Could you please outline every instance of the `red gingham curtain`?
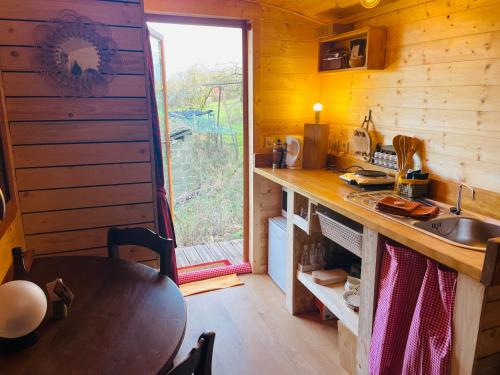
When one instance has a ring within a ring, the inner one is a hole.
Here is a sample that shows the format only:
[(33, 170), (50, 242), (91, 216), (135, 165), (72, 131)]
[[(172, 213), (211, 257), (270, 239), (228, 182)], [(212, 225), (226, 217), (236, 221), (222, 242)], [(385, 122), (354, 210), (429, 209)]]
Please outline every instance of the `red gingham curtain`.
[(164, 237), (172, 239), (174, 248), (171, 255), (171, 268), (170, 272), (172, 280), (178, 285), (178, 278), (175, 253), (176, 243), (175, 232), (170, 209), (168, 205), (166, 197), (165, 182), (162, 158), (162, 151), (160, 127), (154, 86), (154, 76), (152, 55), (149, 42), (149, 32), (147, 26), (145, 26), (146, 31), (144, 44), (149, 83), (150, 96), (151, 116), (153, 143), (155, 158), (155, 164), (156, 188), (159, 234)]
[(441, 269), (438, 263), (412, 250), (395, 243), (387, 242), (383, 256), (379, 284), (379, 293), (373, 329), (369, 360), (370, 364), (370, 375), (443, 375), (450, 374), (452, 329), (452, 321), (457, 275), (455, 271)]

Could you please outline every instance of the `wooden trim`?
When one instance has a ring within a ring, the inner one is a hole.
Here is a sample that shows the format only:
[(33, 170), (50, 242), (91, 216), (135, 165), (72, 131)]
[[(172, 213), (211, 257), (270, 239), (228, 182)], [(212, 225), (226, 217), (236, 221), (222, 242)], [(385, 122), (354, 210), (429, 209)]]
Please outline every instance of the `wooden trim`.
[[(48, 79), (35, 72), (4, 72), (3, 81), (6, 97), (46, 97), (55, 96), (57, 97), (61, 95), (61, 89), (56, 86)], [(144, 75), (117, 75), (109, 84), (106, 93), (100, 97), (123, 97), (128, 98), (132, 97), (137, 98), (146, 96)]]
[(15, 168), (45, 167), (70, 165), (74, 166), (79, 165), (104, 164), (135, 162), (145, 162), (151, 160), (149, 142), (128, 142), (126, 143), (104, 143), (41, 145), (23, 146), (14, 146), (13, 151)]
[(500, 353), (495, 353), (493, 355), (479, 359), (476, 363), (475, 369), (475, 374), (480, 375), (498, 375), (500, 371)]
[(33, 168), (19, 169), (16, 171), (18, 186), (20, 191), (32, 190), (95, 186), (150, 182), (152, 181), (151, 167), (149, 162), (144, 162), (140, 163), (75, 166), (70, 166), (39, 168)]
[[(143, 9), (142, 4), (125, 3), (117, 2), (109, 2), (93, 0), (78, 1), (78, 14), (84, 16), (89, 17), (92, 21), (102, 23), (108, 25), (135, 27), (139, 28), (143, 26), (143, 21), (142, 17)], [(21, 1), (13, 0), (3, 0), (0, 4), (0, 13), (3, 19), (41, 21), (48, 21), (56, 18), (60, 10), (65, 9), (75, 9), (75, 1), (71, 0), (45, 1), (42, 7), (39, 0), (25, 0)]]
[(88, 208), (92, 207), (107, 206), (152, 202), (153, 198), (151, 188), (151, 182), (146, 183), (90, 187), (82, 187), (63, 189), (19, 192), (20, 206), (22, 213), (29, 213), (71, 209)]
[(145, 203), (143, 204), (134, 204), (118, 206), (88, 208), (84, 208), (76, 210), (67, 210), (36, 213), (23, 214), (24, 229), (26, 235), (48, 233), (62, 231), (74, 230), (116, 225), (124, 225), (136, 223), (150, 222), (154, 220), (154, 212), (152, 203)]
[(488, 240), (485, 257), (483, 268), (481, 275), (481, 281), (484, 285), (489, 286), (495, 286), (500, 285), (500, 237)]
[(0, 237), (4, 235), (4, 234), (15, 219), (18, 209), (18, 200), (16, 182), (13, 163), (13, 155), (10, 132), (8, 126), (9, 121), (3, 84), (2, 85), (3, 79), (1, 65), (0, 68), (0, 140), (4, 156), (0, 155), (4, 160), (4, 166), (6, 170), (6, 176), (8, 180), (10, 200), (6, 202), (5, 213), (5, 219), (0, 222)]
[(485, 287), (482, 284), (466, 275), (458, 273), (455, 302), (452, 321), (453, 325), (452, 329), (453, 335), (451, 354), (451, 375), (468, 375), (472, 373), (476, 356), (476, 346), (480, 322), (481, 312), (483, 307)]
[[(144, 12), (144, 7), (143, 0), (141, 0), (141, 6), (143, 10), (141, 18), (142, 18), (142, 37), (144, 45), (144, 60), (143, 58), (144, 71), (146, 82), (146, 109), (147, 117), (150, 123), (148, 128), (149, 136), (149, 146), (150, 158), (151, 180), (152, 184), (151, 188), (153, 193), (153, 211), (154, 215), (153, 220), (155, 224), (154, 232), (159, 233), (158, 197), (157, 188), (157, 180), (158, 176), (156, 174), (156, 159), (154, 143), (154, 134), (152, 126), (151, 97), (150, 78), (149, 74), (150, 74), (147, 62), (147, 54), (151, 53), (151, 48), (148, 36), (148, 32), (146, 24), (146, 18)], [(154, 76), (152, 81), (154, 82)]]
[[(106, 227), (94, 228), (62, 232), (58, 232), (43, 234), (26, 236), (26, 247), (35, 251), (35, 255), (52, 254), (56, 254), (67, 251), (72, 251), (98, 248), (107, 246), (107, 232), (109, 228), (107, 225)], [(132, 227), (141, 227), (154, 230), (155, 226), (154, 221), (149, 223), (127, 224), (123, 226), (115, 226), (119, 228)]]
[(356, 365), (358, 374), (369, 374), (369, 350), (371, 341), (373, 324), (377, 302), (379, 273), (384, 249), (384, 238), (375, 231), (365, 227), (363, 229), (362, 253), (361, 274), (361, 287), (360, 291), (361, 301), (361, 306), (359, 314), (358, 337), (358, 341)]
[(165, 114), (164, 125), (166, 137), (165, 145), (167, 158), (167, 169), (166, 182), (168, 186), (168, 195), (171, 215), (174, 220), (174, 195), (173, 184), (172, 161), (171, 143), (170, 134), (170, 123), (168, 113), (168, 105), (167, 82), (167, 77), (165, 59), (165, 52), (163, 35), (157, 32), (153, 28), (148, 28), (150, 34), (150, 38), (156, 39), (160, 46), (160, 59), (162, 71), (162, 76), (161, 78), (163, 90), (163, 102)]
[[(2, 19), (0, 23), (0, 45), (5, 46), (33, 46), (33, 32), (34, 28), (45, 23), (46, 22), (41, 22), (21, 20), (10, 20)], [(142, 30), (138, 28), (120, 27), (110, 26), (113, 38), (119, 50), (138, 51), (142, 51), (143, 49)], [(2, 57), (2, 65), (6, 62)]]
[(248, 27), (242, 27), (242, 51), (243, 57), (242, 61), (243, 75), (243, 149), (243, 220), (243, 262), (249, 262), (250, 242), (250, 176), (250, 159), (251, 151), (249, 145), (250, 132), (249, 131), (249, 102), (250, 98), (249, 87), (249, 48), (250, 48)]
[(10, 122), (10, 132), (12, 140), (12, 144), (16, 146), (23, 145), (72, 143), (120, 142), (121, 141), (149, 141), (149, 122), (145, 120), (123, 121), (89, 121), (75, 122), (71, 121), (53, 122)]
[[(0, 46), (0, 58), (2, 63), (2, 67), (5, 72), (29, 73), (38, 74), (35, 70), (33, 62), (38, 58), (37, 54), (37, 49), (30, 46)], [(118, 57), (122, 60), (122, 64), (116, 73), (120, 75), (144, 75), (144, 67), (143, 62), (144, 56), (142, 51), (118, 51)], [(45, 81), (48, 85), (52, 84), (51, 80), (48, 77)], [(60, 96), (59, 92), (56, 96)], [(32, 96), (28, 94), (27, 96)]]
[(239, 19), (223, 18), (219, 18), (191, 16), (186, 16), (167, 14), (160, 14), (148, 12), (145, 15), (146, 22), (156, 22), (169, 23), (191, 25), (205, 26), (224, 27), (231, 27), (235, 28), (248, 29), (249, 25), (248, 21)]
[(56, 98), (52, 97), (46, 98), (22, 98), (12, 97), (6, 99), (6, 105), (10, 121), (43, 121), (66, 120), (115, 120), (148, 119), (148, 103), (146, 98)]

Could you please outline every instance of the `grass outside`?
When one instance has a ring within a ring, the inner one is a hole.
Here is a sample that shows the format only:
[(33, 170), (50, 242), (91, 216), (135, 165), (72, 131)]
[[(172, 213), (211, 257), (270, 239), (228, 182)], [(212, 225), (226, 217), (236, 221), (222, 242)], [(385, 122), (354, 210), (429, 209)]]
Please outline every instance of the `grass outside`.
[[(187, 246), (210, 242), (222, 241), (242, 238), (243, 234), (243, 127), (242, 104), (238, 97), (221, 102), (220, 119), (220, 127), (233, 129), (234, 135), (226, 134), (216, 137), (200, 133), (193, 133), (194, 144), (189, 165), (183, 172), (196, 177), (196, 187), (180, 197), (174, 197), (174, 223), (179, 246)], [(213, 110), (216, 118), (217, 114), (217, 102), (207, 103), (205, 110)]]

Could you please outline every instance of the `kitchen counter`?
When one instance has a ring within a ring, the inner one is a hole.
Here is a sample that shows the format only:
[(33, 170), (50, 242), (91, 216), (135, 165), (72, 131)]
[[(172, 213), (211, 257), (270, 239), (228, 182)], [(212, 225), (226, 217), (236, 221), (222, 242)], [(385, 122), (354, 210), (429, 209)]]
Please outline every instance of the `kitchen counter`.
[(431, 236), (387, 218), (377, 213), (356, 205), (346, 200), (347, 194), (358, 190), (348, 185), (337, 177), (341, 174), (325, 170), (298, 170), (263, 168), (255, 168), (254, 172), (259, 175), (290, 189), (355, 221), (432, 259), (473, 278), (479, 280), (482, 272), (485, 254), (481, 252), (467, 249), (452, 245)]

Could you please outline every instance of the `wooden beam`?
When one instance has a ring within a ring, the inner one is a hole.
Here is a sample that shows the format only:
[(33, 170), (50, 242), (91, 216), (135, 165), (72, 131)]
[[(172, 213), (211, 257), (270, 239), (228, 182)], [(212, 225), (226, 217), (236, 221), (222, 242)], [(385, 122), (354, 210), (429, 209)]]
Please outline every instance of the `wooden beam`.
[(369, 352), (372, 334), (373, 324), (377, 302), (379, 275), (382, 256), (384, 249), (384, 240), (377, 232), (364, 226), (363, 232), (361, 274), (361, 281), (360, 294), (361, 298), (359, 315), (358, 332), (357, 331), (358, 339), (356, 369), (356, 374), (369, 374)]

